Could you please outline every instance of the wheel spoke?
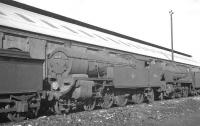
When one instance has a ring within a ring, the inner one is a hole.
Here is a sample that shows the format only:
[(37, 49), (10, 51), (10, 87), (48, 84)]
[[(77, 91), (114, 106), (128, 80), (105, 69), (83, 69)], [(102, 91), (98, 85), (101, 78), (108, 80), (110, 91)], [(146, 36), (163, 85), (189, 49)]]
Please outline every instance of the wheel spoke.
[(112, 90), (108, 89), (106, 89), (103, 93), (101, 107), (105, 109), (109, 108), (113, 105), (114, 101), (114, 97), (113, 99), (114, 95), (114, 94)]
[(152, 103), (154, 100), (154, 92), (152, 88), (151, 87), (148, 91), (147, 96), (147, 102)]
[(189, 88), (185, 87), (184, 88), (182, 91), (182, 96), (184, 97), (188, 97), (188, 89)]
[(159, 96), (159, 98), (161, 101), (164, 100), (164, 93), (162, 91)]
[(93, 110), (95, 108), (96, 104), (96, 99), (94, 98), (90, 98), (86, 100), (86, 103), (85, 101), (83, 108), (84, 106), (84, 110), (89, 111)]
[(121, 95), (119, 95), (115, 97), (116, 102), (117, 106), (121, 106), (122, 107), (126, 105), (128, 101), (129, 100), (125, 97), (127, 96)]
[(70, 105), (69, 107), (70, 103), (70, 100), (69, 99), (66, 101), (56, 101), (54, 105), (54, 111), (56, 114), (60, 114), (67, 113), (70, 111)]
[(136, 93), (138, 94), (134, 94), (132, 97), (132, 101), (137, 104), (139, 104), (143, 102), (144, 101), (144, 97), (143, 93)]
[(22, 121), (27, 118), (21, 114), (23, 113), (19, 113), (15, 112), (16, 113), (8, 113), (8, 116), (7, 116), (9, 120), (14, 121), (12, 122), (17, 122)]

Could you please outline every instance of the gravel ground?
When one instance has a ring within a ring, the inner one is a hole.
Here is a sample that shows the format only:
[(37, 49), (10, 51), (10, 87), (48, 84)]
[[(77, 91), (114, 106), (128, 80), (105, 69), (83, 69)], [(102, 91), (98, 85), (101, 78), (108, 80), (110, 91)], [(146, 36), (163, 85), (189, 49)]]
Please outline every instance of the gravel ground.
[(191, 98), (186, 98), (171, 100), (161, 101), (157, 101), (151, 104), (129, 105), (125, 107), (116, 107), (106, 110), (96, 110), (89, 112), (82, 112), (72, 113), (68, 115), (56, 115), (45, 117), (47, 116), (39, 117), (38, 119), (30, 120), (22, 121), (24, 122), (14, 123), (0, 124), (6, 126), (10, 125), (19, 126), (170, 126), (200, 126), (200, 97), (189, 97)]

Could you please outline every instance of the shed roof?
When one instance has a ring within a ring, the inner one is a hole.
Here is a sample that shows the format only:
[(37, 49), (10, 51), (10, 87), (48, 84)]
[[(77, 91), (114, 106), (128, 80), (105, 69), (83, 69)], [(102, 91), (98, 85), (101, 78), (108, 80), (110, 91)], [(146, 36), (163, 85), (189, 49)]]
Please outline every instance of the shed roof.
[[(27, 31), (54, 36), (60, 38), (72, 40), (87, 44), (97, 45), (98, 46), (110, 48), (127, 52), (140, 54), (163, 59), (170, 60), (171, 58), (171, 50), (167, 48), (156, 45), (137, 39), (124, 35), (111, 31), (104, 29), (91, 25), (65, 17), (45, 11), (26, 5), (13, 1), (9, 2), (6, 0), (1, 0), (0, 7), (0, 25), (20, 29)], [(192, 59), (190, 55), (175, 51), (175, 58), (174, 56), (175, 61), (195, 65), (200, 66), (200, 64)]]

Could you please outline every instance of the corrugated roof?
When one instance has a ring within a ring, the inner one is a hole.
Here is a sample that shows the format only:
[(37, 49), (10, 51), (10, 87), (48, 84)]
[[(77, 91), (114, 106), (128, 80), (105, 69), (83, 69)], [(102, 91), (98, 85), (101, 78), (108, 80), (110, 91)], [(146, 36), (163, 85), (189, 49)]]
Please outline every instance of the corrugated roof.
[[(27, 5), (11, 0), (1, 0), (0, 2), (13, 6), (27, 10), (33, 12), (44, 15), (60, 20), (73, 24), (74, 24), (85, 27), (102, 32), (112, 35), (116, 36), (133, 41), (144, 44), (158, 48), (169, 51), (171, 51), (170, 49), (157, 45), (151, 43), (138, 39), (125, 35), (112, 31), (102, 28), (92, 25), (76, 20), (66, 17), (60, 15), (47, 11), (40, 9)], [(173, 52), (176, 53), (183, 55), (188, 56), (192, 57), (189, 55), (181, 52), (175, 51)]]
[[(138, 43), (138, 42), (132, 40), (102, 32), (71, 23), (36, 13), (12, 6), (2, 3), (0, 3), (0, 25), (5, 26), (16, 28), (37, 33), (44, 34), (61, 38), (66, 39), (74, 40), (79, 42), (105, 47), (128, 52), (140, 54), (163, 59), (170, 60), (171, 58), (171, 52), (170, 52), (165, 49), (164, 50), (161, 48), (157, 48), (157, 46), (151, 46), (147, 44)], [(192, 60), (193, 59), (188, 57), (177, 54), (175, 56), (175, 60), (181, 62), (194, 65), (199, 65), (200, 67), (200, 64)]]
[(17, 13), (14, 14), (16, 14), (20, 17), (27, 21), (31, 22), (32, 23), (36, 23), (33, 21), (29, 18), (21, 14)]

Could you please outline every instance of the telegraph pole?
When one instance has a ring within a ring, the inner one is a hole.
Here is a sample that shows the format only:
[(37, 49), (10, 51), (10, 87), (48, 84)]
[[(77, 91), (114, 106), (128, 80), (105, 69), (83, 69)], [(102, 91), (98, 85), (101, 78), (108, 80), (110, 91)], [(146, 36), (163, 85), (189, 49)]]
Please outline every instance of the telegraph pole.
[(170, 16), (171, 26), (171, 49), (172, 57), (172, 61), (174, 61), (174, 55), (173, 42), (173, 15), (174, 13), (171, 9), (169, 12)]

